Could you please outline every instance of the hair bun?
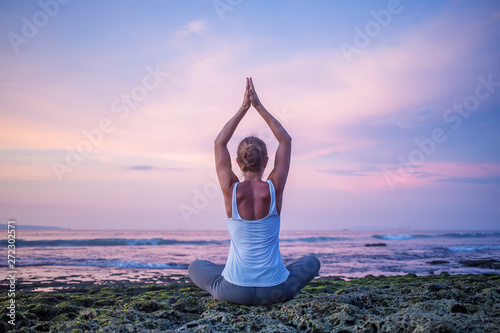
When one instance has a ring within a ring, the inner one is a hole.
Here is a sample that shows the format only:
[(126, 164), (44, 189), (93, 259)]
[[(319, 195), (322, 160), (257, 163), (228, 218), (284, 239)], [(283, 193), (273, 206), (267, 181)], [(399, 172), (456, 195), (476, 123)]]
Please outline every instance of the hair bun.
[(267, 150), (264, 142), (260, 139), (256, 137), (251, 136), (244, 139), (239, 143), (237, 157), (241, 165), (242, 171), (261, 171), (264, 161), (267, 157)]
[(257, 168), (261, 165), (262, 161), (261, 151), (260, 147), (257, 146), (253, 144), (248, 144), (250, 145), (246, 145), (243, 149), (243, 158), (249, 168)]

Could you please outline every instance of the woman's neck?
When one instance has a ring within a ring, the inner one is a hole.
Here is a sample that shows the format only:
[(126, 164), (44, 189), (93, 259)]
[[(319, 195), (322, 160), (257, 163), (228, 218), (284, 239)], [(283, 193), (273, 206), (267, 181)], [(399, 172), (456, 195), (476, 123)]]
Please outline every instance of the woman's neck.
[(242, 174), (243, 178), (243, 182), (244, 181), (261, 180), (263, 172), (247, 171), (243, 171)]

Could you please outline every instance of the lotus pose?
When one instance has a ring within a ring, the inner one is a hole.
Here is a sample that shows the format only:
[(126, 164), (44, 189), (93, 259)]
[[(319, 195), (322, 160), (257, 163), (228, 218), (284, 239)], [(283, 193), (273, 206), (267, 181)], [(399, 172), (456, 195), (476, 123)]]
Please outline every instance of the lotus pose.
[[(320, 261), (310, 254), (284, 266), (279, 249), (280, 214), (282, 206), (283, 193), (289, 169), (291, 156), (291, 137), (280, 123), (267, 111), (259, 100), (251, 78), (247, 78), (245, 94), (242, 105), (235, 115), (228, 121), (216, 138), (214, 144), (216, 168), (224, 199), (231, 242), (226, 265), (217, 265), (207, 260), (195, 260), (188, 268), (189, 275), (193, 282), (217, 299), (245, 305), (262, 305), (283, 302), (291, 299), (319, 273)], [(269, 126), (279, 143), (275, 157), (274, 167), (265, 182), (261, 179), (268, 160), (266, 145), (261, 139), (253, 136), (246, 137), (239, 143), (236, 161), (241, 170), (243, 181), (239, 181), (231, 166), (231, 160), (227, 145), (239, 123), (252, 105)]]

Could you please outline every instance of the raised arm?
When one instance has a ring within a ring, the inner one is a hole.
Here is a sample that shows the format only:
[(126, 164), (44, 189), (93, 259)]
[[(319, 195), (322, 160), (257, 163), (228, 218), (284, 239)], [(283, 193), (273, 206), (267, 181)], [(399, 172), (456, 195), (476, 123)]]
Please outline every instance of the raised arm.
[(236, 128), (250, 107), (251, 106), (250, 95), (250, 80), (247, 78), (246, 88), (243, 102), (240, 108), (237, 112), (224, 126), (214, 141), (214, 147), (216, 170), (222, 191), (226, 194), (230, 191), (233, 184), (238, 181), (238, 177), (233, 173), (230, 154), (227, 148), (227, 144), (231, 138)]
[(268, 125), (279, 143), (275, 157), (274, 167), (268, 178), (275, 184), (277, 193), (282, 194), (284, 189), (289, 170), (291, 157), (291, 137), (278, 120), (271, 115), (265, 108), (260, 101), (257, 95), (251, 77), (249, 81), (250, 89), (250, 99), (252, 104)]

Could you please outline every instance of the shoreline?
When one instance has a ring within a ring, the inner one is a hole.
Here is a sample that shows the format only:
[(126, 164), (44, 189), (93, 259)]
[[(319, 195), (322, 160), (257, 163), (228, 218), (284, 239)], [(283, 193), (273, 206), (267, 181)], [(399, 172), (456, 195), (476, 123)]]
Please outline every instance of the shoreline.
[[(216, 300), (193, 284), (185, 274), (167, 276), (159, 283), (132, 282), (120, 280), (107, 280), (100, 284), (89, 281), (74, 283), (62, 281), (32, 283), (29, 287), (20, 283), (16, 296), (16, 332), (47, 331), (80, 332), (101, 330), (105, 332), (144, 332), (149, 331), (178, 332), (197, 332), (250, 330), (274, 332), (329, 332), (342, 330), (346, 332), (401, 332), (412, 331), (418, 328), (420, 332), (496, 332), (500, 330), (500, 274), (450, 275), (446, 274), (419, 276), (412, 274), (393, 276), (368, 276), (346, 280), (335, 276), (315, 278), (294, 299), (284, 303), (262, 306), (243, 306)], [(6, 292), (0, 295), (1, 318), (4, 332), (13, 328), (8, 324), (7, 307), (9, 300)], [(45, 292), (35, 288), (53, 288)]]

